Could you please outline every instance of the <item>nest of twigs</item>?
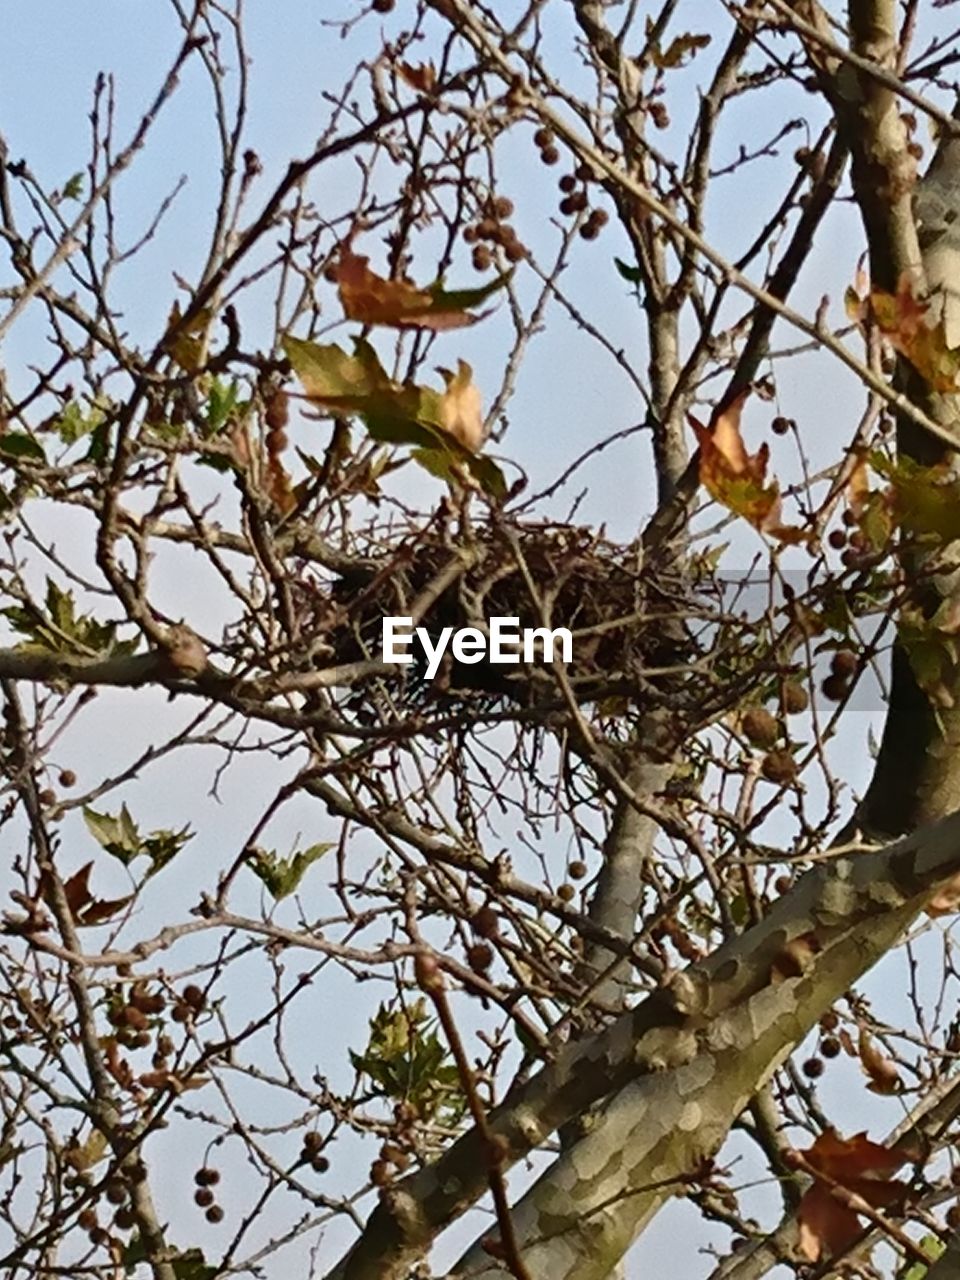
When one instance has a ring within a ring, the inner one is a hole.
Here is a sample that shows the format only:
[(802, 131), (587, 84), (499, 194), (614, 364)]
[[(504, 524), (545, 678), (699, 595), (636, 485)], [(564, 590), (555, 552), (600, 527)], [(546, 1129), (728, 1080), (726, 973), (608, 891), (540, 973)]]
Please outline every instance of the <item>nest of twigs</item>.
[(617, 545), (591, 529), (544, 523), (517, 526), (493, 521), (455, 536), (446, 525), (434, 524), (399, 543), (365, 548), (361, 568), (335, 580), (332, 590), (312, 593), (312, 625), (322, 631), (332, 651), (331, 665), (380, 659), (384, 616), (411, 617), (436, 640), (445, 627), (485, 629), (491, 617), (517, 619), (519, 628), (567, 628), (572, 634), (572, 661), (563, 668), (537, 661), (529, 664), (455, 663), (448, 654), (433, 680), (426, 680), (421, 648), (413, 644), (414, 664), (396, 669), (403, 675), (404, 698), (420, 704), (438, 698), (486, 696), (528, 704), (586, 702), (615, 697), (632, 699), (646, 688), (651, 672), (680, 666), (690, 657), (690, 639), (684, 624), (690, 587), (645, 564), (639, 544)]

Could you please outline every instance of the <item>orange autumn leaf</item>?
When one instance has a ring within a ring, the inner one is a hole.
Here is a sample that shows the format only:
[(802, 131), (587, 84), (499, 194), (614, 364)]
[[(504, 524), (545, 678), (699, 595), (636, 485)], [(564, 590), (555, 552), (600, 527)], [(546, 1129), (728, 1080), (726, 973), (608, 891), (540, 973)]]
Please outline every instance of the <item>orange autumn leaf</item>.
[(929, 302), (914, 296), (909, 272), (901, 275), (894, 295), (874, 288), (864, 297), (852, 288), (846, 291), (846, 310), (851, 319), (862, 326), (872, 320), (891, 346), (908, 361), (934, 390), (950, 394), (960, 391), (960, 351), (949, 348), (942, 314), (936, 319)]
[(812, 1170), (847, 1186), (851, 1185), (851, 1180), (888, 1179), (912, 1157), (910, 1152), (902, 1148), (893, 1148), (872, 1142), (863, 1131), (848, 1139), (843, 1139), (835, 1129), (828, 1129), (820, 1134), (812, 1146), (802, 1153), (807, 1164)]
[(387, 279), (370, 270), (368, 258), (343, 249), (337, 268), (338, 293), (345, 315), (364, 324), (381, 324), (403, 329), (424, 329), (439, 331), (471, 326), (487, 313), (472, 314), (469, 309), (479, 304), (506, 283), (508, 276), (502, 276), (477, 290), (446, 291), (438, 283), (424, 289), (405, 280)]
[(844, 1140), (835, 1130), (825, 1130), (808, 1150), (802, 1152), (803, 1165), (814, 1178), (814, 1184), (802, 1197), (798, 1210), (800, 1253), (814, 1263), (826, 1254), (832, 1257), (842, 1253), (857, 1239), (862, 1229), (861, 1219), (851, 1201), (854, 1196), (874, 1209), (897, 1208), (903, 1204), (908, 1191), (906, 1184), (892, 1179), (892, 1174), (911, 1158), (911, 1154), (901, 1149), (893, 1149), (871, 1142), (863, 1132)]
[(749, 521), (756, 529), (786, 543), (795, 543), (807, 540), (807, 534), (800, 529), (781, 524), (781, 504), (778, 484), (765, 482), (770, 447), (764, 442), (755, 454), (748, 453), (741, 434), (740, 422), (743, 406), (749, 394), (749, 389), (714, 414), (708, 427), (690, 416), (689, 420), (699, 444), (699, 479), (712, 497), (733, 512)]
[(432, 62), (415, 65), (402, 61), (397, 68), (398, 76), (412, 88), (421, 93), (429, 93), (436, 87), (437, 79), (436, 69)]

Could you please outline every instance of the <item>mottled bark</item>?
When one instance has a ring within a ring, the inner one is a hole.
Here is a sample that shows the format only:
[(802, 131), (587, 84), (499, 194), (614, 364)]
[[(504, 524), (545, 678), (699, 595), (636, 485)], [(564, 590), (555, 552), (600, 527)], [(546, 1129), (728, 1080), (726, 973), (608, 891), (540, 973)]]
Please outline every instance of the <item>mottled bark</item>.
[[(629, 940), (633, 937), (645, 887), (644, 875), (658, 830), (655, 820), (624, 799), (619, 801), (605, 842), (603, 863), (589, 909), (591, 919), (619, 937)], [(597, 939), (585, 947), (583, 970), (587, 982), (601, 975), (593, 987), (593, 995), (603, 1003), (623, 1007), (624, 987), (630, 976), (630, 963), (621, 960)], [(667, 784), (674, 770), (672, 762), (657, 759), (653, 751), (657, 727), (651, 717), (650, 730), (651, 741), (638, 747), (638, 759), (626, 777), (627, 785), (639, 796), (656, 796)]]
[[(653, 1214), (705, 1157), (717, 1149), (745, 1104), (835, 1000), (889, 951), (937, 887), (960, 868), (960, 813), (887, 848), (827, 863), (806, 874), (763, 921), (687, 970), (591, 1040), (573, 1044), (488, 1114), (504, 1171), (538, 1147), (561, 1125), (606, 1098), (589, 1132), (565, 1152), (515, 1208), (516, 1228), (531, 1275), (604, 1277)], [(359, 1242), (328, 1280), (400, 1280), (442, 1230), (485, 1194), (488, 1168), (479, 1134), (469, 1132), (432, 1165), (385, 1190)], [(461, 1262), (467, 1270), (488, 1257), (477, 1245)]]

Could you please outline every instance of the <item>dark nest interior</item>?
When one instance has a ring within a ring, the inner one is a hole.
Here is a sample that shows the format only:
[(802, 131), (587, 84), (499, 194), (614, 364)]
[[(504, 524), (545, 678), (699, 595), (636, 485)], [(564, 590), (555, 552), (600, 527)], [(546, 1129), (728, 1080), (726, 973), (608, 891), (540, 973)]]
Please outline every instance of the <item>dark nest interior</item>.
[(426, 679), (423, 651), (413, 644), (414, 664), (398, 668), (398, 700), (412, 709), (460, 700), (476, 711), (478, 702), (561, 711), (590, 704), (624, 717), (658, 706), (674, 706), (686, 732), (716, 715), (730, 701), (729, 666), (722, 662), (726, 652), (732, 661), (750, 636), (756, 664), (756, 624), (728, 609), (713, 574), (697, 579), (646, 561), (639, 543), (617, 544), (594, 529), (547, 523), (517, 524), (493, 516), (485, 523), (455, 528), (437, 521), (400, 540), (369, 537), (359, 554), (324, 583), (302, 576), (299, 587), (309, 626), (330, 646), (324, 665), (334, 666), (380, 659), (384, 616), (413, 618), (435, 641), (445, 627), (486, 629), (490, 617), (517, 619), (519, 629), (567, 627), (572, 634), (572, 662), (564, 666), (536, 663), (466, 665), (452, 660), (449, 650), (433, 680)]

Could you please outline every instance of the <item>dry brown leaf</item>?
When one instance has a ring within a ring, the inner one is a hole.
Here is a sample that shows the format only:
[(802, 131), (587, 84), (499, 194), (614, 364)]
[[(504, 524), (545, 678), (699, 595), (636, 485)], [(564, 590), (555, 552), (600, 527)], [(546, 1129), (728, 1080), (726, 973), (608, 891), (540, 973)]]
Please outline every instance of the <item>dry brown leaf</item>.
[(443, 429), (472, 452), (478, 452), (484, 443), (484, 423), (480, 391), (473, 382), (471, 365), (459, 359), (457, 373), (453, 374), (446, 370), (440, 370), (446, 382), (446, 389), (440, 399), (440, 413)]
[(401, 62), (396, 69), (400, 78), (412, 88), (421, 93), (428, 94), (435, 88), (437, 81), (436, 69), (432, 62), (416, 65), (405, 62)]
[(872, 1092), (884, 1095), (895, 1094), (901, 1091), (903, 1086), (896, 1065), (879, 1050), (866, 1028), (861, 1027), (859, 1035), (858, 1055), (863, 1069), (870, 1080), (868, 1087)]
[(337, 270), (339, 298), (347, 318), (366, 324), (382, 324), (397, 328), (414, 328), (441, 331), (473, 325), (481, 316), (444, 302), (444, 295), (435, 291), (422, 289), (405, 280), (389, 280), (379, 276), (368, 268), (369, 258), (345, 250), (341, 254)]
[(824, 1253), (834, 1256), (844, 1252), (861, 1233), (861, 1221), (850, 1201), (851, 1197), (858, 1197), (873, 1209), (896, 1208), (904, 1203), (908, 1190), (905, 1184), (892, 1180), (892, 1174), (912, 1157), (907, 1151), (880, 1146), (868, 1140), (864, 1132), (843, 1140), (835, 1130), (826, 1130), (802, 1156), (804, 1165), (816, 1181), (802, 1198), (798, 1210), (800, 1252), (810, 1261), (818, 1261)]

